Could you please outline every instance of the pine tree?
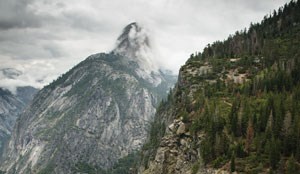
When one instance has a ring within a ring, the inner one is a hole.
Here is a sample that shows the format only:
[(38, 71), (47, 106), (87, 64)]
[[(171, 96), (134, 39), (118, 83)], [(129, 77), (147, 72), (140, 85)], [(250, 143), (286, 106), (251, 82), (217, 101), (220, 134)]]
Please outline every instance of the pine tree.
[(297, 171), (296, 161), (293, 155), (292, 155), (287, 162), (287, 166), (286, 173), (289, 174), (295, 174), (299, 171)]
[(292, 120), (292, 116), (290, 112), (288, 112), (285, 116), (283, 124), (282, 133), (283, 131), (284, 136), (288, 136), (290, 134), (291, 130)]
[(273, 129), (274, 121), (273, 111), (271, 109), (269, 116), (269, 118), (267, 124), (266, 130), (269, 130), (267, 129), (272, 130)]
[(242, 118), (241, 121), (241, 129), (242, 135), (243, 135), (247, 134), (247, 130), (249, 119), (250, 116), (249, 116), (251, 112), (249, 105), (249, 101), (248, 103), (246, 99), (244, 103)]
[(285, 117), (284, 120), (282, 130), (283, 139), (284, 137), (282, 144), (283, 142), (283, 151), (285, 155), (290, 155), (292, 151), (293, 147), (296, 144), (292, 136), (292, 117), (290, 112), (288, 112)]
[(235, 170), (235, 154), (233, 150), (231, 157), (230, 168), (231, 172), (234, 172)]
[(250, 150), (250, 147), (252, 143), (254, 136), (254, 132), (253, 125), (251, 120), (249, 120), (247, 129), (246, 140), (246, 145), (245, 149), (248, 154), (249, 154)]
[(201, 153), (200, 153), (202, 158), (204, 162), (204, 164), (208, 164), (212, 159), (213, 151), (213, 145), (209, 139), (207, 138), (206, 140), (202, 141), (200, 148)]
[(230, 129), (233, 135), (236, 136), (237, 134), (238, 123), (238, 119), (239, 101), (235, 100), (233, 103), (230, 114), (229, 115), (230, 125)]
[(272, 169), (276, 169), (277, 167), (277, 165), (280, 160), (280, 153), (279, 144), (277, 140), (276, 141), (274, 137), (272, 137), (272, 139), (270, 143), (270, 148), (269, 157), (270, 165)]

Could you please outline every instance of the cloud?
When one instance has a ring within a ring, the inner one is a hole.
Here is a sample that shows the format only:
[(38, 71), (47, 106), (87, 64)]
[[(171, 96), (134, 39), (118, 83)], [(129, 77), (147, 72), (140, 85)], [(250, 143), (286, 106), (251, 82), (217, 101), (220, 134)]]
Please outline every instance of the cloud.
[[(67, 60), (63, 62), (58, 59), (51, 59), (47, 60), (33, 60), (29, 61), (25, 60), (11, 60), (3, 64), (0, 64), (0, 87), (7, 89), (14, 93), (16, 92), (16, 88), (22, 86), (32, 86), (40, 89), (46, 85), (52, 82), (58, 76), (57, 71), (62, 72), (62, 73), (72, 68), (73, 62)], [(4, 74), (2, 70), (6, 68), (11, 68), (11, 72), (18, 72), (18, 74), (11, 76)]]
[(32, 0), (8, 0), (10, 1), (4, 0), (0, 0), (0, 29), (24, 28), (31, 27), (38, 27), (40, 26), (40, 22), (39, 18), (42, 16), (38, 16), (34, 14), (34, 11), (30, 10), (29, 7), (30, 3), (32, 3)]
[[(191, 53), (202, 50), (204, 46), (216, 40), (223, 40), (230, 34), (249, 26), (250, 22), (259, 22), (265, 15), (290, 0), (268, 0), (264, 1), (256, 0), (208, 0), (179, 0), (175, 1), (169, 0), (112, 0), (108, 1), (80, 0), (0, 0), (0, 67), (18, 67), (24, 74), (22, 82), (37, 86), (41, 86), (51, 81), (90, 55), (99, 52), (108, 52), (114, 48), (116, 40), (122, 29), (128, 24), (135, 21), (141, 23), (148, 28), (151, 34), (154, 48), (158, 53), (155, 59), (160, 65), (177, 73), (179, 68), (187, 59)], [(2, 81), (2, 85), (15, 83), (8, 81)], [(41, 78), (46, 79), (43, 83), (35, 83)], [(31, 69), (37, 71), (32, 73)]]

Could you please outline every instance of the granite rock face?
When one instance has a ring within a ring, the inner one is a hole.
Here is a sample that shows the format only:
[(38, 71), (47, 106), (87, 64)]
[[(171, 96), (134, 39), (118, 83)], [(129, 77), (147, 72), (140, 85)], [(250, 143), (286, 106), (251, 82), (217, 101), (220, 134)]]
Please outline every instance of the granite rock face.
[[(230, 174), (227, 171), (220, 169), (219, 170), (210, 168), (206, 168), (201, 162), (200, 151), (197, 147), (203, 139), (204, 134), (199, 133), (197, 136), (192, 136), (189, 131), (186, 130), (186, 124), (180, 119), (175, 119), (167, 128), (165, 135), (163, 136), (157, 149), (154, 156), (154, 159), (149, 161), (148, 168), (140, 168), (140, 171), (137, 173), (146, 174), (190, 174), (194, 173), (201, 174)], [(197, 171), (194, 169), (197, 163), (199, 165)], [(194, 144), (196, 139), (199, 144)]]
[[(168, 89), (173, 85), (175, 78), (171, 75), (165, 74), (160, 71), (147, 70), (143, 64), (145, 58), (132, 52), (139, 52), (144, 45), (134, 48), (128, 43), (123, 43), (130, 41), (125, 41), (121, 44), (130, 45), (121, 51), (117, 51), (121, 46), (119, 42), (116, 49), (110, 53), (101, 53), (92, 55), (40, 91), (35, 97), (31, 104), (20, 117), (17, 123), (7, 150), (1, 169), (10, 173), (37, 173), (41, 172), (60, 173), (81, 173), (82, 167), (93, 167), (96, 171), (111, 167), (117, 160), (140, 148), (146, 139), (148, 126), (153, 119), (158, 102), (167, 95)], [(130, 30), (134, 27), (139, 27), (136, 23), (128, 25), (123, 31)], [(124, 38), (131, 32), (121, 34)], [(130, 50), (130, 54), (126, 54), (126, 49)], [(135, 44), (144, 44), (137, 41)]]
[(0, 157), (2, 153), (6, 144), (6, 143), (10, 137), (13, 129), (13, 127), (19, 115), (27, 105), (32, 99), (34, 95), (37, 91), (37, 89), (32, 87), (26, 86), (28, 87), (18, 87), (16, 91), (16, 95), (7, 90), (3, 88), (0, 88)]
[[(200, 76), (201, 77), (206, 75), (211, 72), (212, 67), (208, 64), (199, 64), (201, 66), (196, 68), (188, 64), (183, 66), (179, 71), (178, 80), (174, 88), (170, 93), (166, 102), (161, 104), (156, 114), (154, 124), (150, 132), (154, 133), (149, 138), (145, 144), (146, 145), (141, 152), (142, 156), (138, 171), (139, 174), (216, 174), (228, 174), (229, 172), (223, 169), (215, 169), (205, 165), (201, 156), (201, 149), (200, 151), (201, 144), (205, 139), (205, 132), (200, 130), (196, 132), (191, 131), (193, 128), (193, 123), (189, 119), (190, 115), (195, 116), (195, 111), (187, 112), (188, 107), (185, 104), (189, 98), (193, 103), (195, 95), (195, 89), (202, 88), (204, 81), (198, 81), (194, 84), (190, 77)], [(153, 127), (159, 127), (158, 131), (153, 131)], [(204, 83), (210, 83), (208, 81)]]

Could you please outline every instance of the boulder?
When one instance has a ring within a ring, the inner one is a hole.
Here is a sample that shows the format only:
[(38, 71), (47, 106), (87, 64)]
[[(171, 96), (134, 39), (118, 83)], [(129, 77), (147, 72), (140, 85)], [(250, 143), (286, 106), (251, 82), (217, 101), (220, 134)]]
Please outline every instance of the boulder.
[(169, 125), (168, 128), (171, 132), (175, 133), (176, 131), (176, 127), (174, 123), (173, 123)]
[(186, 131), (186, 127), (184, 123), (182, 122), (177, 123), (179, 124), (179, 126), (176, 132), (177, 135), (180, 135), (185, 133)]

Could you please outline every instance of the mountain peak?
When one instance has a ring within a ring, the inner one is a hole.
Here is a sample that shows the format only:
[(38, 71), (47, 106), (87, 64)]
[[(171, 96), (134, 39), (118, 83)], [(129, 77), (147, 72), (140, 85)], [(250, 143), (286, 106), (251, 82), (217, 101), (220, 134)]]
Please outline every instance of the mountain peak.
[(123, 30), (120, 36), (118, 37), (115, 49), (112, 52), (119, 54), (125, 57), (130, 61), (136, 62), (138, 64), (138, 68), (136, 70), (137, 74), (142, 78), (147, 80), (156, 85), (158, 85), (161, 81), (160, 77), (154, 77), (153, 73), (159, 75), (159, 67), (155, 60), (155, 56), (154, 52), (151, 47), (151, 41), (148, 30), (136, 22), (134, 22), (127, 25)]
[(117, 45), (114, 51), (120, 53), (120, 54), (124, 54), (129, 57), (134, 57), (141, 56), (137, 54), (142, 50), (140, 49), (150, 49), (150, 42), (147, 31), (137, 23), (135, 22), (128, 24), (123, 30), (123, 31), (117, 40)]

